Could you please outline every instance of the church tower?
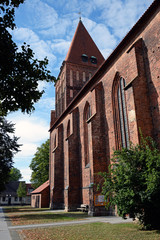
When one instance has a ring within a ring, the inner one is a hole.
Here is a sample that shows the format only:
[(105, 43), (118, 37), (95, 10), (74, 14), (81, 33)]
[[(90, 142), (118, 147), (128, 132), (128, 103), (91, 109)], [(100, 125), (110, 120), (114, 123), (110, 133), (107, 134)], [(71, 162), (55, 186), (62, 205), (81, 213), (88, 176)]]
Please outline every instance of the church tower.
[(78, 24), (77, 28), (72, 41), (68, 52), (65, 59), (62, 64), (58, 78), (55, 86), (56, 90), (56, 119), (60, 116), (80, 90), (83, 86), (91, 77), (103, 62), (104, 58), (84, 26), (81, 19)]

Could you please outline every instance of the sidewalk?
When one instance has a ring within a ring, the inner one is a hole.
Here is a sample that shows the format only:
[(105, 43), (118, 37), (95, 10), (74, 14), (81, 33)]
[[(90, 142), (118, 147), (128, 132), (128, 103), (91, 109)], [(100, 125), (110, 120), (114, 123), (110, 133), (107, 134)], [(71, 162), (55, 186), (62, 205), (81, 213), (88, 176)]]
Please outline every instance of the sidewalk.
[(42, 224), (23, 225), (15, 226), (9, 226), (8, 229), (10, 230), (27, 229), (40, 228), (51, 227), (62, 226), (71, 225), (82, 224), (86, 224), (90, 223), (99, 222), (115, 224), (122, 223), (133, 222), (133, 220), (129, 218), (125, 220), (120, 217), (112, 216), (108, 216), (104, 217), (105, 216), (101, 217), (92, 217), (86, 218), (82, 220), (66, 221), (62, 222), (58, 222)]
[(9, 232), (7, 224), (5, 220), (5, 217), (2, 209), (0, 206), (0, 239), (3, 240), (11, 240), (12, 239)]

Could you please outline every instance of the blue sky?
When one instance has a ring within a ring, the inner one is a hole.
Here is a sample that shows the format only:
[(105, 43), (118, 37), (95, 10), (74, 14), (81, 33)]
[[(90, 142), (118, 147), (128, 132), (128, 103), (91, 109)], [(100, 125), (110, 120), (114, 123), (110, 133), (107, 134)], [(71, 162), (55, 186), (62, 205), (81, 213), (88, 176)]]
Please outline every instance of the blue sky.
[[(139, 18), (142, 15), (152, 2), (152, 0), (69, 0), (26, 0), (16, 11), (16, 22), (17, 28), (12, 32), (13, 38), (16, 43), (20, 47), (23, 42), (29, 43), (35, 54), (35, 58), (42, 59), (47, 56), (49, 60), (48, 68), (55, 77), (57, 77), (59, 72), (60, 67), (66, 55), (79, 20), (79, 12), (81, 12), (82, 21), (93, 39), (105, 58), (110, 54), (117, 45)], [(35, 110), (31, 115), (23, 114), (19, 111), (8, 115), (8, 120), (16, 124), (15, 127), (15, 135), (20, 138), (19, 143), (23, 144), (19, 153), (15, 155), (14, 162), (14, 167), (17, 167), (21, 171), (23, 178), (26, 182), (29, 182), (31, 173), (29, 166), (37, 148), (49, 138), (50, 111), (55, 108), (55, 93), (54, 84), (49, 84), (44, 82), (39, 84), (39, 89), (44, 89), (45, 93), (39, 102), (35, 104)]]

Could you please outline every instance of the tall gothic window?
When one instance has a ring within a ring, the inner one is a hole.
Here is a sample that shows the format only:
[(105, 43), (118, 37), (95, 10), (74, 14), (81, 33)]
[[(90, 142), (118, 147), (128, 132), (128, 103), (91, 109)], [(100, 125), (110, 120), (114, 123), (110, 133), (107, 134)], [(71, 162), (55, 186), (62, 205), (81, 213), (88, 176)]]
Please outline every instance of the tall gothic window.
[(54, 141), (54, 147), (55, 149), (57, 145), (56, 136), (55, 134)]
[(117, 83), (115, 87), (113, 95), (114, 99), (113, 103), (114, 113), (115, 132), (116, 138), (116, 144), (117, 148), (123, 147), (124, 148), (128, 148), (129, 146), (129, 134), (127, 116), (126, 106), (125, 93), (125, 89), (124, 91), (125, 86), (125, 82), (124, 78), (121, 77)]
[(85, 166), (88, 167), (89, 165), (90, 160), (89, 157), (89, 147), (91, 139), (91, 122), (86, 121), (89, 120), (90, 116), (91, 118), (91, 107), (89, 103), (87, 101), (84, 109), (84, 152), (85, 162)]
[(67, 126), (67, 139), (70, 135), (70, 121), (69, 119)]

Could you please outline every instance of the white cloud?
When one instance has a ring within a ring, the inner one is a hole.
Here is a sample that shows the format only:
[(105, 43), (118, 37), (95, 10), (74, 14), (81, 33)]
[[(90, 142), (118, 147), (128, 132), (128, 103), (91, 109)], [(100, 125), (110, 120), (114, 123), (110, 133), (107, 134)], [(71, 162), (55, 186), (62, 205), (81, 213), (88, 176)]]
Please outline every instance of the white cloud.
[(71, 41), (67, 41), (63, 39), (56, 39), (58, 40), (54, 40), (51, 45), (52, 50), (53, 48), (53, 52), (54, 52), (65, 55), (66, 54), (67, 54), (69, 48), (71, 43)]
[(27, 182), (25, 183), (29, 183), (31, 178), (31, 173), (32, 173), (31, 169), (26, 167), (27, 168), (21, 168), (19, 169), (22, 175), (23, 179), (20, 180), (25, 181)]
[(39, 38), (31, 29), (27, 28), (16, 28), (13, 32), (13, 34), (14, 38), (18, 41), (25, 41), (30, 44), (33, 43), (38, 42), (39, 40)]
[(39, 106), (43, 109), (48, 110), (52, 110), (50, 109), (54, 110), (55, 106), (55, 98), (49, 97), (45, 98), (40, 99), (40, 100), (37, 104), (37, 106)]
[(72, 12), (76, 12), (77, 14), (77, 18), (78, 16), (78, 12), (80, 12), (85, 16), (89, 16), (87, 15), (91, 14), (93, 7), (93, 2), (91, 1), (85, 1), (73, 0), (69, 0), (67, 1), (66, 1), (65, 5), (65, 9), (68, 11)]
[(29, 23), (30, 24), (31, 24), (33, 28), (38, 29), (44, 29), (52, 26), (57, 22), (58, 16), (57, 12), (55, 11), (53, 7), (51, 7), (47, 4), (39, 0), (28, 0), (25, 2), (26, 14), (29, 13), (29, 16), (24, 16), (28, 19)]
[(67, 28), (71, 27), (72, 23), (73, 22), (69, 19), (61, 18), (59, 18), (56, 23), (52, 24), (52, 26), (48, 27), (47, 27), (44, 29), (39, 31), (40, 34), (44, 37), (48, 37), (50, 39), (56, 36), (65, 36), (67, 29)]
[(38, 117), (34, 116), (25, 115), (19, 112), (11, 114), (7, 117), (8, 120), (14, 122), (12, 123), (16, 123), (15, 126), (15, 136), (20, 137), (18, 141), (19, 144), (23, 144), (20, 148), (21, 151), (15, 155), (15, 161), (20, 161), (24, 158), (27, 160), (35, 154), (37, 147), (38, 147), (49, 138), (49, 131), (48, 133), (49, 127), (49, 114), (47, 120), (43, 119), (42, 120), (42, 116)]
[(38, 90), (41, 91), (46, 89), (48, 84), (47, 82), (43, 81), (39, 81), (38, 84)]
[[(97, 45), (100, 49), (109, 48), (113, 48), (115, 46), (116, 42), (116, 40), (112, 34), (111, 35), (108, 29), (107, 29), (105, 25), (101, 24), (97, 24), (93, 29), (91, 32), (91, 36), (93, 36), (93, 38), (94, 38)], [(102, 37), (99, 37), (100, 36)]]
[(102, 49), (101, 52), (105, 59), (108, 57), (110, 57), (108, 56), (112, 53), (113, 49), (114, 48), (110, 49), (112, 48), (108, 48), (106, 49)]
[(35, 53), (35, 55), (37, 58), (42, 60), (43, 59), (47, 56), (47, 57), (49, 60), (51, 65), (53, 65), (54, 64), (56, 60), (56, 56), (52, 53), (52, 50), (49, 44), (47, 44), (49, 43), (42, 40), (40, 40), (40, 41), (32, 43), (30, 43), (30, 44), (32, 48)]
[(102, 12), (100, 18), (104, 21), (105, 25), (110, 27), (113, 32), (118, 38), (122, 38), (128, 31), (136, 22), (137, 20), (146, 8), (153, 1), (151, 0), (147, 0), (149, 1), (144, 0), (138, 1), (140, 0), (129, 0), (125, 1), (119, 0), (113, 0), (109, 1), (101, 0), (100, 2), (95, 0), (94, 3), (95, 1), (96, 6), (102, 9)]
[[(21, 117), (21, 119), (16, 119), (16, 126), (15, 135), (17, 136), (21, 136), (20, 142), (21, 141), (25, 143), (28, 142), (36, 143), (44, 140), (48, 138), (48, 124), (43, 120), (36, 117), (29, 117), (25, 116), (27, 117)], [(14, 123), (14, 120), (13, 121)]]
[(45, 41), (40, 39), (39, 36), (30, 29), (26, 28), (16, 28), (12, 33), (14, 40), (18, 42), (20, 47), (22, 43), (25, 42), (30, 45), (32, 49), (35, 54), (35, 57), (39, 59), (39, 60), (43, 60), (47, 55), (47, 57), (49, 61), (48, 69), (52, 70), (53, 67), (56, 61), (56, 57), (53, 53), (51, 46), (51, 42), (49, 41)]
[(27, 161), (27, 157), (29, 159), (31, 157), (36, 153), (37, 147), (39, 147), (39, 146), (38, 144), (28, 143), (24, 143), (20, 148), (20, 152), (18, 152), (15, 156), (16, 162), (18, 161), (22, 161), (23, 158), (26, 158)]
[(116, 39), (113, 34), (111, 34), (107, 27), (103, 24), (98, 24), (95, 22), (87, 18), (84, 18), (84, 24), (86, 28), (90, 34), (92, 38), (104, 56), (104, 57), (108, 56), (108, 52), (112, 53), (111, 52), (114, 48), (115, 47), (117, 42)]
[(64, 36), (68, 27), (72, 25), (72, 23), (71, 19), (64, 16), (60, 17), (57, 12), (54, 8), (54, 4), (52, 1), (52, 4), (48, 4), (45, 2), (40, 0), (36, 0), (32, 1), (33, 0), (28, 0), (24, 3), (25, 9), (24, 16), (22, 16), (22, 13), (18, 12), (19, 15), (24, 18), (24, 19), (28, 24), (29, 28), (33, 29), (35, 31), (43, 37), (46, 37), (51, 38), (54, 36), (58, 36), (62, 35)]

